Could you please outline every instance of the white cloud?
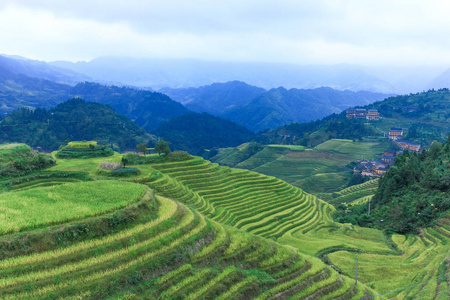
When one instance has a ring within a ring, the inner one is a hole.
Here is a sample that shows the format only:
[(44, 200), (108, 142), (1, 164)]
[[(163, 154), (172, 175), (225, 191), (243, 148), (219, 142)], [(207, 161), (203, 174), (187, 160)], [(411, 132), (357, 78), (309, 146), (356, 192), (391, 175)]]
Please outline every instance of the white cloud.
[(326, 0), (307, 1), (229, 0), (225, 1), (197, 0), (189, 1), (103, 0), (54, 1), (48, 0), (3, 0), (0, 5), (0, 52), (47, 60), (66, 59), (72, 60), (89, 59), (104, 55), (151, 57), (195, 58), (216, 60), (273, 61), (299, 63), (350, 63), (370, 65), (379, 64), (450, 64), (450, 38), (450, 24), (447, 20), (450, 2), (437, 0), (423, 1), (385, 0), (371, 1), (349, 0), (338, 1)]

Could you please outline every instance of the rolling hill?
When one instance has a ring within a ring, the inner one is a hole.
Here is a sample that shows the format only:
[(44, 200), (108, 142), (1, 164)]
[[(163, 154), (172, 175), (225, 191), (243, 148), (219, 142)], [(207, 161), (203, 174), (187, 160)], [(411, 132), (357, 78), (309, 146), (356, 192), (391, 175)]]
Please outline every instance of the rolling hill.
[(227, 166), (251, 170), (279, 178), (310, 193), (319, 194), (321, 198), (324, 193), (330, 193), (337, 192), (346, 187), (351, 178), (353, 166), (349, 165), (357, 159), (374, 159), (391, 145), (386, 141), (356, 141), (341, 139), (332, 139), (313, 147), (309, 147), (294, 145), (282, 145), (278, 144), (258, 145), (244, 144), (238, 147), (232, 147), (219, 149), (217, 154), (209, 159), (212, 161)]
[(148, 130), (154, 130), (161, 124), (176, 116), (190, 112), (184, 106), (172, 100), (168, 96), (158, 93), (129, 88), (113, 86), (104, 86), (96, 83), (88, 82), (79, 83), (74, 86), (63, 83), (57, 83), (47, 79), (58, 80), (59, 76), (49, 76), (54, 74), (51, 65), (47, 71), (46, 64), (35, 63), (30, 66), (28, 60), (18, 61), (0, 56), (0, 114), (5, 114), (22, 107), (33, 109), (37, 107), (44, 108), (50, 108), (69, 99), (76, 97), (82, 98), (88, 101), (109, 105), (119, 113), (137, 122)]
[(301, 65), (277, 63), (245, 62), (225, 62), (205, 60), (185, 59), (150, 59), (108, 56), (110, 57), (99, 57), (88, 62), (84, 61), (74, 63), (65, 61), (54, 62), (50, 64), (85, 74), (100, 82), (107, 84), (138, 86), (143, 87), (150, 87), (156, 90), (163, 88), (181, 88), (198, 87), (219, 82), (222, 83), (236, 80), (267, 89), (283, 86), (287, 88), (296, 88), (313, 89), (324, 86), (328, 86), (338, 90), (347, 90), (358, 91), (362, 90), (385, 93), (392, 93), (396, 88), (385, 81), (371, 74), (362, 67), (348, 64), (330, 65)]
[(72, 99), (58, 105), (54, 108), (48, 110), (42, 109), (36, 109), (33, 111), (23, 108), (15, 111), (5, 116), (0, 122), (0, 141), (5, 142), (21, 142), (26, 143), (34, 147), (38, 146), (45, 150), (56, 150), (65, 140), (95, 140), (103, 144), (114, 144), (116, 149), (123, 150), (127, 148), (135, 149), (136, 145), (141, 142), (148, 142), (153, 143), (155, 138), (125, 117), (115, 112), (111, 107), (97, 103), (89, 102), (79, 99)]
[(9, 72), (15, 75), (20, 75), (32, 78), (35, 78), (47, 81), (51, 81), (56, 83), (74, 85), (81, 82), (93, 80), (89, 77), (66, 68), (58, 67), (42, 61), (28, 59), (20, 56), (14, 56), (0, 55), (0, 68)]

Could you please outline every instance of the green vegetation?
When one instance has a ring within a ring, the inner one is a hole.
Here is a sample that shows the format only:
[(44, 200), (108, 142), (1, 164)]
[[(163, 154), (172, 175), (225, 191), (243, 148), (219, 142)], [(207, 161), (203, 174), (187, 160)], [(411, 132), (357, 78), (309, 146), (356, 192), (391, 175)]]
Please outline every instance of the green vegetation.
[(441, 89), (421, 93), (391, 97), (360, 108), (369, 109), (377, 109), (382, 117), (380, 121), (354, 120), (347, 120), (345, 112), (331, 115), (317, 121), (306, 123), (293, 123), (271, 130), (260, 133), (259, 138), (266, 139), (268, 143), (277, 143), (301, 145), (312, 147), (316, 146), (330, 139), (350, 139), (354, 140), (377, 139), (385, 138), (390, 128), (399, 127), (405, 130), (404, 138), (427, 147), (435, 140), (444, 142), (450, 131), (450, 107), (449, 103), (450, 93), (449, 89)]
[(136, 145), (136, 148), (137, 152), (142, 152), (144, 156), (148, 153), (148, 149), (146, 143), (140, 143)]
[(101, 144), (106, 144), (111, 145), (116, 150), (123, 150), (127, 148), (134, 148), (140, 142), (149, 142), (153, 143), (154, 137), (125, 117), (115, 112), (111, 107), (97, 103), (87, 102), (80, 99), (71, 99), (49, 110), (38, 108), (31, 110), (24, 108), (14, 111), (4, 117), (0, 122), (0, 142), (23, 142), (35, 147), (40, 147), (45, 150), (54, 150), (58, 149), (62, 141), (93, 140), (97, 141)]
[(55, 164), (54, 158), (46, 154), (42, 154), (32, 149), (28, 146), (24, 144), (16, 144), (4, 144), (0, 145), (0, 177), (4, 178), (22, 176), (51, 166)]
[(353, 213), (347, 217), (355, 219), (360, 225), (371, 226), (390, 230), (399, 233), (416, 233), (422, 228), (434, 225), (437, 219), (447, 212), (450, 208), (450, 136), (445, 144), (434, 142), (428, 151), (424, 151), (419, 154), (406, 152), (397, 157), (395, 164), (380, 181), (380, 186), (372, 200), (372, 216), (357, 214), (361, 210), (357, 205), (353, 209)]
[(282, 148), (286, 148), (290, 150), (296, 151), (300, 151), (305, 150), (306, 147), (305, 146), (295, 145), (283, 145), (273, 144), (269, 144), (268, 147)]
[(112, 149), (104, 145), (97, 145), (97, 142), (70, 142), (67, 146), (63, 146), (56, 154), (56, 158), (70, 159), (77, 158), (84, 159), (96, 157), (103, 157), (112, 156), (114, 153)]
[(171, 151), (170, 146), (170, 142), (165, 141), (162, 139), (161, 139), (156, 143), (155, 147), (155, 151), (159, 152), (158, 153), (158, 155), (165, 154), (163, 155), (168, 155)]
[(206, 149), (210, 149), (214, 148), (236, 146), (253, 139), (254, 134), (246, 128), (227, 120), (204, 113), (199, 114), (195, 113), (190, 113), (172, 119), (161, 125), (155, 133), (159, 136), (172, 143), (173, 149), (186, 151), (195, 155), (200, 155), (204, 153)]
[[(420, 235), (384, 235), (380, 230), (335, 222), (332, 218), (333, 206), (279, 179), (242, 169), (231, 169), (182, 152), (175, 152), (165, 156), (128, 154), (86, 159), (57, 160), (57, 165), (38, 174), (77, 174), (91, 177), (97, 183), (118, 184), (117, 180), (100, 181), (103, 176), (96, 173), (98, 169), (117, 170), (123, 157), (130, 157), (129, 168), (139, 167), (141, 174), (117, 179), (128, 182), (132, 187), (143, 187), (130, 182), (138, 182), (150, 187), (163, 197), (154, 197), (149, 193), (119, 208), (97, 213), (87, 219), (84, 214), (54, 226), (29, 227), (20, 232), (0, 235), (0, 299), (29, 298), (63, 298), (76, 297), (90, 299), (115, 298), (155, 298), (162, 295), (174, 298), (205, 299), (252, 298), (267, 299), (271, 297), (321, 299), (357, 299), (375, 294), (387, 292), (433, 280), (424, 289), (420, 286), (390, 294), (387, 298), (432, 297), (447, 289), (448, 283), (437, 279), (448, 273), (448, 240), (450, 236), (450, 217), (446, 216), (431, 227), (424, 228)], [(328, 195), (333, 200), (346, 196), (349, 209), (365, 202), (369, 196), (361, 196), (364, 192), (374, 188), (376, 181), (362, 183)], [(267, 156), (279, 155), (278, 151), (295, 152), (281, 147), (264, 147)], [(354, 288), (354, 267), (355, 255), (360, 259), (358, 278), (360, 283)], [(303, 150), (294, 153), (309, 153), (317, 150)], [(67, 195), (76, 195), (76, 191), (65, 191)], [(326, 265), (333, 265), (341, 274)]]
[(97, 147), (97, 145), (98, 145), (96, 141), (70, 141), (67, 146), (71, 148), (88, 148)]
[[(354, 264), (351, 259), (339, 260), (341, 256), (351, 256), (354, 260), (356, 255), (376, 256), (377, 260), (371, 263), (369, 257), (364, 263), (371, 280), (364, 280), (381, 293), (412, 285), (411, 282), (418, 283), (436, 279), (438, 275), (433, 269), (442, 264), (448, 254), (447, 239), (442, 232), (448, 232), (443, 227), (429, 228), (424, 231), (438, 231), (443, 244), (435, 239), (419, 251), (430, 254), (436, 252), (436, 259), (425, 261), (412, 261), (410, 254), (405, 254), (390, 238), (378, 230), (333, 222), (331, 218), (333, 207), (291, 186), (285, 185), (273, 178), (264, 176), (249, 171), (230, 169), (195, 158), (187, 161), (150, 165), (158, 170), (147, 184), (155, 188), (158, 192), (194, 206), (201, 212), (219, 222), (251, 232), (260, 236), (275, 239), (280, 243), (292, 246), (305, 254), (318, 256), (325, 262), (334, 266), (349, 276), (354, 275)], [(363, 201), (367, 197), (355, 198), (378, 184), (375, 180), (353, 187), (347, 188), (336, 194), (336, 198), (347, 197), (350, 202)], [(384, 271), (376, 271), (384, 258), (390, 261), (389, 282), (384, 275)], [(408, 263), (408, 280), (404, 280), (402, 273), (394, 273), (395, 268), (400, 268)], [(439, 288), (435, 285), (420, 295), (431, 296), (439, 292)], [(245, 239), (229, 247), (240, 249), (246, 249)], [(401, 300), (419, 289), (412, 289), (407, 293), (400, 293)], [(344, 286), (351, 286), (344, 278)], [(344, 299), (356, 297), (347, 295)], [(421, 276), (414, 278), (419, 272)], [(361, 293), (359, 298), (365, 297)], [(367, 272), (360, 269), (362, 273)]]
[[(220, 149), (216, 155), (210, 160), (220, 164), (242, 168), (277, 177), (308, 192), (318, 194), (337, 192), (346, 187), (352, 179), (352, 162), (359, 159), (374, 159), (390, 146), (389, 142), (359, 141), (331, 139), (313, 148), (295, 145), (273, 145), (253, 147), (249, 152), (247, 144), (233, 149), (228, 148)], [(251, 155), (243, 155), (243, 153), (251, 153)]]
[[(56, 206), (64, 206), (68, 217), (64, 220), (53, 220), (50, 215), (39, 215), (48, 225), (76, 219), (76, 223), (60, 224), (56, 231), (50, 226), (36, 230), (36, 225), (24, 226), (21, 233), (0, 233), (0, 247), (16, 245), (13, 250), (2, 251), (0, 266), (0, 295), (2, 299), (80, 298), (87, 299), (124, 298), (145, 299), (163, 297), (197, 299), (202, 298), (213, 299), (246, 298), (259, 296), (264, 299), (271, 295), (282, 293), (287, 296), (325, 295), (333, 291), (335, 295), (368, 295), (372, 291), (360, 284), (354, 289), (343, 284), (346, 280), (319, 260), (300, 254), (295, 250), (256, 236), (214, 222), (181, 204), (166, 198), (141, 195), (146, 189), (141, 185), (116, 181), (95, 181), (87, 183), (70, 184), (49, 188), (33, 189), (34, 193), (19, 192), (13, 194), (23, 201), (33, 202), (29, 196), (48, 198), (44, 208), (49, 213), (62, 210)], [(97, 217), (85, 218), (91, 215), (85, 208), (95, 203), (102, 203), (108, 200), (115, 202), (116, 208), (104, 206), (93, 213)], [(34, 206), (14, 207), (20, 216), (35, 210)], [(90, 199), (90, 203), (72, 201), (70, 197), (81, 199)], [(126, 206), (109, 215), (103, 213)], [(119, 194), (128, 194), (121, 202)], [(303, 287), (317, 283), (306, 291)], [(82, 194), (90, 188), (90, 196)]]
[(34, 189), (17, 192), (0, 194), (0, 235), (50, 225), (56, 224), (76, 219), (81, 219), (88, 216), (92, 216), (126, 206), (126, 205), (137, 201), (143, 194), (145, 190), (143, 186), (122, 182), (96, 181), (95, 182), (73, 183), (49, 187), (34, 188)]
[[(254, 98), (247, 104), (233, 107), (233, 109), (226, 111), (222, 116), (248, 128), (255, 132), (275, 128), (293, 122), (308, 122), (319, 119), (332, 114), (340, 112), (344, 108), (349, 107), (363, 103), (370, 103), (384, 99), (386, 95), (367, 92), (338, 91), (331, 88), (324, 87), (313, 89), (297, 89), (293, 88), (288, 90), (282, 87), (270, 90)], [(335, 136), (335, 138), (347, 138), (349, 137)], [(351, 130), (347, 131), (351, 134)]]

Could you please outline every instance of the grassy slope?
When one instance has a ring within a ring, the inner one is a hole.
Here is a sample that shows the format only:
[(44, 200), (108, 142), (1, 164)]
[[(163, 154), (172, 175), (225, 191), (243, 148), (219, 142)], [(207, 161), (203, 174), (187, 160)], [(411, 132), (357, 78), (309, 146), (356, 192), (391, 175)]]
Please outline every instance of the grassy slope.
[[(313, 148), (309, 148), (281, 145), (270, 145), (249, 158), (237, 164), (231, 164), (236, 166), (279, 178), (310, 193), (336, 192), (344, 188), (350, 176), (345, 166), (351, 162), (360, 159), (374, 159), (379, 154), (386, 150), (388, 146), (387, 142), (354, 142), (350, 140), (340, 140), (334, 139), (325, 142)], [(221, 151), (218, 155), (211, 160), (220, 164), (230, 165), (229, 162), (235, 162), (238, 157), (238, 151), (228, 148)]]

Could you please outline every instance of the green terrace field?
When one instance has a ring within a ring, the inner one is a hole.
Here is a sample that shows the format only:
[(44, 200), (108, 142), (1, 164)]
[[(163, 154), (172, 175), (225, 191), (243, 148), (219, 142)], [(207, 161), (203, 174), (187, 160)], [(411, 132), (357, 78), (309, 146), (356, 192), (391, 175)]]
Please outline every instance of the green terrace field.
[[(385, 235), (378, 230), (333, 222), (331, 215), (335, 209), (332, 205), (282, 180), (248, 170), (225, 167), (198, 157), (175, 156), (171, 159), (147, 156), (149, 163), (130, 166), (141, 169), (141, 175), (123, 178), (106, 178), (96, 174), (99, 163), (107, 161), (121, 162), (121, 154), (109, 157), (84, 159), (57, 159), (55, 166), (39, 172), (44, 177), (30, 177), (25, 190), (14, 192), (15, 182), (10, 183), (10, 192), (1, 195), (13, 195), (21, 205), (14, 207), (16, 216), (34, 213), (28, 196), (34, 191), (49, 201), (47, 211), (55, 211), (78, 194), (73, 187), (88, 188), (90, 184), (111, 185), (112, 195), (91, 196), (96, 199), (108, 198), (115, 208), (101, 208), (93, 213), (82, 207), (90, 205), (80, 202), (80, 208), (72, 208), (64, 220), (53, 221), (50, 214), (42, 214), (43, 224), (0, 233), (0, 299), (236, 299), (359, 299), (384, 293), (371, 299), (448, 299), (450, 264), (449, 260), (450, 216), (433, 227), (425, 228), (419, 236)], [(345, 189), (330, 196), (335, 200), (346, 196), (350, 202), (363, 201), (362, 191), (373, 189), (377, 182), (371, 181)], [(52, 182), (51, 174), (81, 174), (79, 178), (96, 180), (39, 188), (46, 180)], [(49, 193), (59, 188), (68, 200), (50, 201), (59, 198)], [(359, 257), (358, 286), (354, 286), (356, 257)], [(120, 197), (122, 188), (131, 196), (122, 202)], [(280, 147), (266, 147), (267, 153)], [(313, 152), (317, 150), (305, 150), (298, 153)]]
[(68, 184), (30, 189), (18, 192), (12, 192), (0, 194), (0, 235), (35, 228), (56, 224), (78, 219), (84, 217), (92, 216), (114, 210), (135, 202), (142, 197), (145, 191), (145, 187), (123, 182), (101, 181), (94, 181), (82, 183), (68, 183)]
[[(274, 297), (284, 299), (339, 299), (362, 298), (375, 292), (361, 284), (355, 286), (350, 278), (341, 275), (318, 259), (301, 254), (294, 248), (212, 221), (197, 211), (171, 199), (154, 195), (150, 190), (142, 185), (117, 181), (95, 181), (38, 188), (24, 192), (11, 192), (2, 195), (11, 196), (22, 205), (15, 208), (14, 214), (38, 216), (46, 227), (24, 226), (20, 233), (0, 232), (0, 299), (212, 299), (270, 299)], [(34, 206), (36, 200), (29, 196), (32, 191), (37, 192), (35, 197), (47, 200), (42, 209), (51, 212), (60, 212), (67, 202), (67, 219), (58, 221), (58, 226), (53, 226), (54, 220), (51, 214), (39, 214)], [(85, 198), (102, 203), (106, 201), (115, 204), (115, 212), (100, 206), (94, 217), (90, 211), (84, 209), (88, 204), (81, 200), (78, 208), (71, 200), (76, 197)], [(77, 192), (90, 189), (90, 196)], [(125, 204), (123, 197), (124, 192), (129, 193)]]
[(345, 167), (350, 163), (356, 160), (363, 159), (374, 159), (390, 146), (387, 141), (379, 142), (354, 142), (350, 140), (331, 139), (313, 148), (306, 148), (302, 146), (284, 145), (269, 145), (243, 161), (237, 163), (236, 161), (239, 156), (240, 148), (228, 148), (220, 150), (218, 155), (212, 158), (211, 160), (220, 164), (242, 168), (277, 177), (312, 194), (337, 192), (345, 187), (350, 178), (350, 168)]
[[(418, 260), (412, 260), (396, 243), (397, 236), (391, 238), (374, 229), (363, 228), (349, 224), (341, 224), (333, 222), (330, 216), (334, 208), (330, 205), (306, 193), (275, 178), (244, 170), (228, 169), (198, 158), (186, 161), (152, 165), (157, 171), (151, 181), (147, 183), (158, 192), (196, 207), (202, 213), (221, 223), (230, 225), (264, 237), (276, 240), (280, 243), (291, 246), (308, 255), (319, 257), (350, 277), (354, 277), (355, 257), (359, 253), (377, 256), (381, 262), (383, 258), (394, 259), (399, 262), (398, 268), (407, 263), (410, 274), (422, 274), (424, 264)], [(402, 275), (392, 276), (389, 286), (383, 274), (384, 270), (368, 259), (366, 264), (378, 272), (371, 273), (371, 281), (365, 281), (378, 292), (388, 292), (411, 285), (403, 279)], [(447, 264), (445, 254), (448, 258), (447, 237), (440, 233), (443, 243), (435, 239), (420, 250), (430, 255), (436, 251), (437, 258), (426, 262), (428, 267), (438, 269)], [(429, 272), (424, 276), (418, 277), (412, 282), (425, 282), (429, 280), (437, 280), (443, 271), (446, 275), (447, 266), (441, 273)], [(376, 180), (351, 189), (341, 191), (342, 197), (376, 185)], [(437, 286), (431, 286), (421, 295), (430, 296), (440, 292)], [(447, 229), (441, 227), (426, 229), (426, 231), (443, 232)], [(336, 260), (345, 253), (342, 257), (351, 256), (353, 260)], [(400, 299), (406, 298), (400, 293)], [(392, 270), (397, 266), (392, 265)]]

